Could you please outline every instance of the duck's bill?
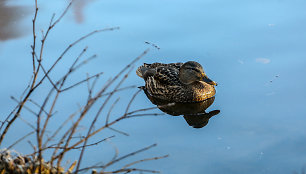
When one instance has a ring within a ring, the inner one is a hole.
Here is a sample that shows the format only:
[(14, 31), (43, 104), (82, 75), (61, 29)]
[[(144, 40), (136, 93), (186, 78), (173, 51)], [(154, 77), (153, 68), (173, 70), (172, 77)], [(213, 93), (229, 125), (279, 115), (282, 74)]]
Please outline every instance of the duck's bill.
[(204, 74), (202, 81), (203, 81), (211, 85), (217, 86), (218, 84), (214, 81), (213, 81), (210, 79), (205, 75)]

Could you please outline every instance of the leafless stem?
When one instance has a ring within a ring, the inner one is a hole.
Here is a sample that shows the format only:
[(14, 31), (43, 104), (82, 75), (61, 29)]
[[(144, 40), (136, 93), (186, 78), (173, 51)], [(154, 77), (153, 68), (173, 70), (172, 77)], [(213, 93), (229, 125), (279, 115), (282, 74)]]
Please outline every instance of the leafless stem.
[(145, 114), (137, 114), (126, 116), (128, 118), (137, 117), (150, 116), (156, 116), (165, 115), (165, 113), (147, 113)]
[(127, 168), (135, 164), (147, 161), (156, 160), (168, 157), (168, 155), (166, 155), (158, 157), (149, 158), (143, 159), (126, 164), (125, 166), (118, 170), (115, 170), (111, 172), (105, 171), (105, 169), (114, 164), (129, 157), (133, 156), (137, 154), (148, 150), (156, 146), (158, 144), (154, 144), (133, 152), (123, 156), (119, 158), (113, 158), (111, 161), (104, 165), (97, 165), (84, 168), (78, 170), (74, 173), (80, 172), (87, 171), (91, 169), (97, 168), (101, 168), (102, 170), (102, 171), (98, 173), (104, 174), (105, 173), (121, 173), (126, 172), (139, 171), (153, 173), (160, 173), (157, 171), (153, 170), (149, 170), (134, 168)]
[[(115, 137), (115, 135), (111, 135), (113, 136), (110, 136), (101, 140), (97, 141), (97, 142), (86, 145), (86, 147), (97, 145), (101, 143), (102, 142), (106, 141), (107, 140)], [(63, 149), (65, 148), (60, 146), (50, 145), (52, 146), (45, 147), (44, 149), (54, 148)], [(85, 146), (79, 146), (72, 148), (73, 149), (80, 149), (84, 147)]]
[(139, 89), (138, 90), (132, 97), (126, 108), (124, 115), (125, 116), (126, 116), (131, 105), (135, 98), (139, 93), (139, 92), (143, 90)]
[(143, 159), (136, 161), (135, 161), (124, 166), (122, 169), (124, 169), (136, 164), (139, 163), (147, 161), (158, 160), (159, 159), (166, 158), (170, 155), (166, 155), (157, 157)]
[(119, 27), (115, 27), (111, 28), (107, 28), (93, 31), (83, 36), (72, 43), (65, 49), (53, 64), (46, 73), (44, 77), (39, 81), (35, 87), (35, 88), (41, 84), (47, 76), (53, 69), (63, 57), (70, 49), (78, 43), (87, 38), (97, 33), (107, 31), (111, 31), (119, 29)]
[(106, 118), (106, 126), (108, 124), (110, 115), (114, 107), (118, 102), (120, 98), (117, 98), (110, 108)]
[(23, 140), (34, 133), (34, 131), (33, 131), (29, 133), (19, 139), (12, 144), (13, 145), (8, 146), (7, 150), (8, 149), (10, 149)]
[(88, 77), (87, 78), (76, 83), (66, 88), (60, 90), (60, 92), (63, 92), (73, 88), (81, 84), (86, 82), (91, 79), (94, 78), (98, 77), (103, 74), (103, 72), (99, 72), (101, 73), (98, 73), (92, 76)]
[[(105, 128), (104, 126), (93, 132), (88, 136), (85, 138), (75, 143), (69, 147), (68, 146), (72, 137), (75, 132), (76, 129), (80, 122), (93, 105), (101, 96), (115, 80), (117, 80), (120, 75), (125, 71), (130, 68), (132, 64), (133, 64), (142, 57), (149, 51), (147, 50), (137, 57), (129, 64), (124, 68), (110, 81), (96, 94), (96, 96), (89, 100), (85, 106), (84, 105), (83, 109), (80, 114), (79, 118), (73, 125), (65, 135), (65, 136), (69, 136), (68, 137), (65, 143), (64, 149), (61, 153), (56, 156), (53, 156), (51, 163), (56, 159), (58, 159), (57, 162), (58, 167), (61, 161), (61, 160), (66, 152), (75, 147), (86, 140), (91, 137)], [(118, 119), (109, 124), (109, 126), (110, 126), (115, 123), (118, 122)]]
[(71, 114), (59, 127), (59, 128), (56, 129), (56, 130), (51, 137), (48, 138), (43, 146), (44, 147), (46, 147), (48, 142), (50, 142), (63, 128), (68, 122), (72, 120), (72, 118), (77, 114), (75, 113)]
[(38, 11), (37, 0), (35, 0), (35, 12), (34, 17), (32, 21), (32, 29), (33, 41), (33, 45), (31, 45), (32, 51), (32, 60), (33, 66), (32, 64), (33, 68), (33, 74), (36, 74), (35, 56), (36, 42), (36, 30), (35, 32), (36, 26), (35, 27), (36, 23), (36, 20)]
[[(105, 106), (114, 93), (113, 93), (109, 95), (106, 99), (103, 104), (99, 109), (94, 119), (91, 124), (90, 128), (89, 129), (86, 137), (89, 137), (91, 133), (92, 129), (94, 126), (97, 120)], [(87, 145), (88, 138), (86, 138), (84, 142), (84, 149), (83, 147), (78, 161), (78, 163), (76, 168), (76, 172), (79, 168), (82, 160), (83, 155), (85, 151), (86, 143)], [(117, 85), (114, 89), (115, 90), (117, 90), (125, 80), (128, 76), (129, 73), (131, 72), (132, 68), (127, 73)]]
[(119, 130), (115, 129), (111, 127), (108, 127), (109, 129), (121, 134), (126, 135), (124, 136), (129, 136), (129, 134)]
[(157, 146), (157, 144), (153, 144), (151, 145), (141, 149), (128, 154), (116, 159), (111, 161), (105, 165), (103, 166), (103, 170), (104, 169), (112, 165), (117, 162), (129, 157), (142, 152), (150, 149), (156, 146)]

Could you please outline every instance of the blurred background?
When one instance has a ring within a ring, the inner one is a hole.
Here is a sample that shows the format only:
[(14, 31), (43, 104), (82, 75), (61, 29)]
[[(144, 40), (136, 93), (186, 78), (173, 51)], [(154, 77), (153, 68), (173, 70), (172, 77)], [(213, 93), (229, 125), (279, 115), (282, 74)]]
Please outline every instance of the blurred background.
[[(281, 174), (299, 172), (306, 166), (306, 111), (305, 107), (306, 65), (306, 0), (259, 0), (255, 1), (236, 0), (232, 1), (220, 0), (167, 0), (149, 0), (145, 1), (133, 0), (124, 1), (120, 0), (76, 0), (69, 12), (50, 34), (45, 46), (44, 63), (49, 66), (69, 44), (83, 35), (100, 28), (120, 26), (120, 30), (100, 33), (86, 40), (71, 50), (52, 76), (55, 78), (64, 72), (76, 56), (85, 46), (89, 47), (86, 57), (97, 53), (98, 58), (84, 67), (73, 76), (71, 83), (87, 77), (86, 73), (104, 72), (100, 85), (118, 72), (146, 49), (150, 48), (149, 53), (136, 64), (159, 62), (165, 63), (195, 61), (201, 63), (209, 77), (218, 83), (215, 101), (208, 111), (218, 109), (221, 113), (211, 118), (207, 126), (200, 129), (194, 129), (187, 124), (183, 117), (166, 115), (162, 116), (130, 119), (122, 122), (117, 128), (128, 133), (130, 136), (119, 135), (111, 142), (118, 147), (120, 153), (124, 154), (157, 142), (157, 147), (134, 158), (144, 158), (169, 153), (169, 158), (141, 164), (141, 168), (155, 169), (165, 173), (183, 174), (188, 173), (225, 173), (230, 174), (244, 173), (253, 174), (276, 173)], [(29, 82), (32, 72), (31, 45), (33, 40), (32, 31), (32, 20), (34, 12), (34, 1), (0, 0), (0, 106), (1, 119), (5, 118), (16, 104), (9, 96), (19, 97)], [(46, 31), (53, 13), (58, 17), (68, 4), (68, 1), (55, 0), (53, 1), (40, 1), (37, 22), (37, 33), (39, 38), (41, 30)], [(57, 121), (78, 108), (77, 104), (83, 101), (87, 86), (76, 89), (66, 96), (65, 105), (58, 105), (59, 113), (51, 124), (56, 125)], [(114, 152), (112, 147), (95, 148), (87, 153), (87, 159), (81, 164), (86, 165), (109, 159)], [(31, 128), (20, 120), (5, 139), (4, 144), (11, 144)], [(142, 108), (154, 106), (142, 92), (135, 100), (133, 108)], [(124, 85), (142, 86), (145, 82), (133, 72)], [(25, 155), (33, 150), (25, 141), (14, 148)], [(133, 90), (119, 93), (122, 104), (130, 99)], [(34, 97), (39, 101), (46, 92), (43, 87)], [(32, 114), (24, 114), (22, 118), (35, 121)], [(153, 47), (144, 42), (155, 43), (160, 49)], [(113, 111), (114, 115), (122, 112), (119, 107)]]

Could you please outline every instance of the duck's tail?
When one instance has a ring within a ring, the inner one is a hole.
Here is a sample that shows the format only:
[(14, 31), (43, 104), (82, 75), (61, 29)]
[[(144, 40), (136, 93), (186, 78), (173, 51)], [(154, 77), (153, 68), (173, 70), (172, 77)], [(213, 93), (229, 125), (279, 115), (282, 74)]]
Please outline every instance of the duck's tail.
[(143, 78), (143, 75), (146, 70), (145, 71), (146, 66), (145, 68), (143, 64), (142, 66), (138, 67), (136, 71), (136, 73), (139, 77)]
[(148, 78), (147, 77), (147, 76), (152, 75), (154, 75), (155, 70), (151, 68), (151, 64), (148, 64), (144, 63), (143, 65), (137, 68), (136, 73), (138, 76), (144, 79)]

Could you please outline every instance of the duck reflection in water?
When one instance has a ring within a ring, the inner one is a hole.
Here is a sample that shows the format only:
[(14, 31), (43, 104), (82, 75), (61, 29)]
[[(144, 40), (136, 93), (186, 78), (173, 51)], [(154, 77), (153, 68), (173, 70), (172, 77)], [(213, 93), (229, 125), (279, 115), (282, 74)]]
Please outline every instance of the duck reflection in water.
[(195, 128), (201, 128), (207, 125), (209, 119), (220, 112), (219, 110), (215, 110), (208, 113), (204, 112), (214, 101), (215, 89), (214, 87), (217, 83), (208, 78), (200, 64), (194, 61), (190, 61), (185, 63), (179, 63), (163, 64), (161, 63), (145, 64), (139, 67), (136, 72), (138, 76), (139, 76), (145, 80), (145, 86), (141, 87), (147, 96), (153, 104), (157, 105), (160, 110), (168, 114), (176, 116), (183, 115), (189, 125)]
[(220, 110), (214, 110), (207, 113), (206, 112), (205, 110), (213, 103), (215, 98), (214, 96), (205, 100), (200, 102), (186, 103), (171, 102), (152, 97), (147, 91), (143, 85), (140, 89), (143, 89), (146, 95), (151, 102), (156, 105), (162, 111), (170, 115), (177, 116), (183, 115), (184, 118), (188, 124), (194, 128), (201, 128), (207, 125), (209, 121), (210, 118), (220, 113)]

